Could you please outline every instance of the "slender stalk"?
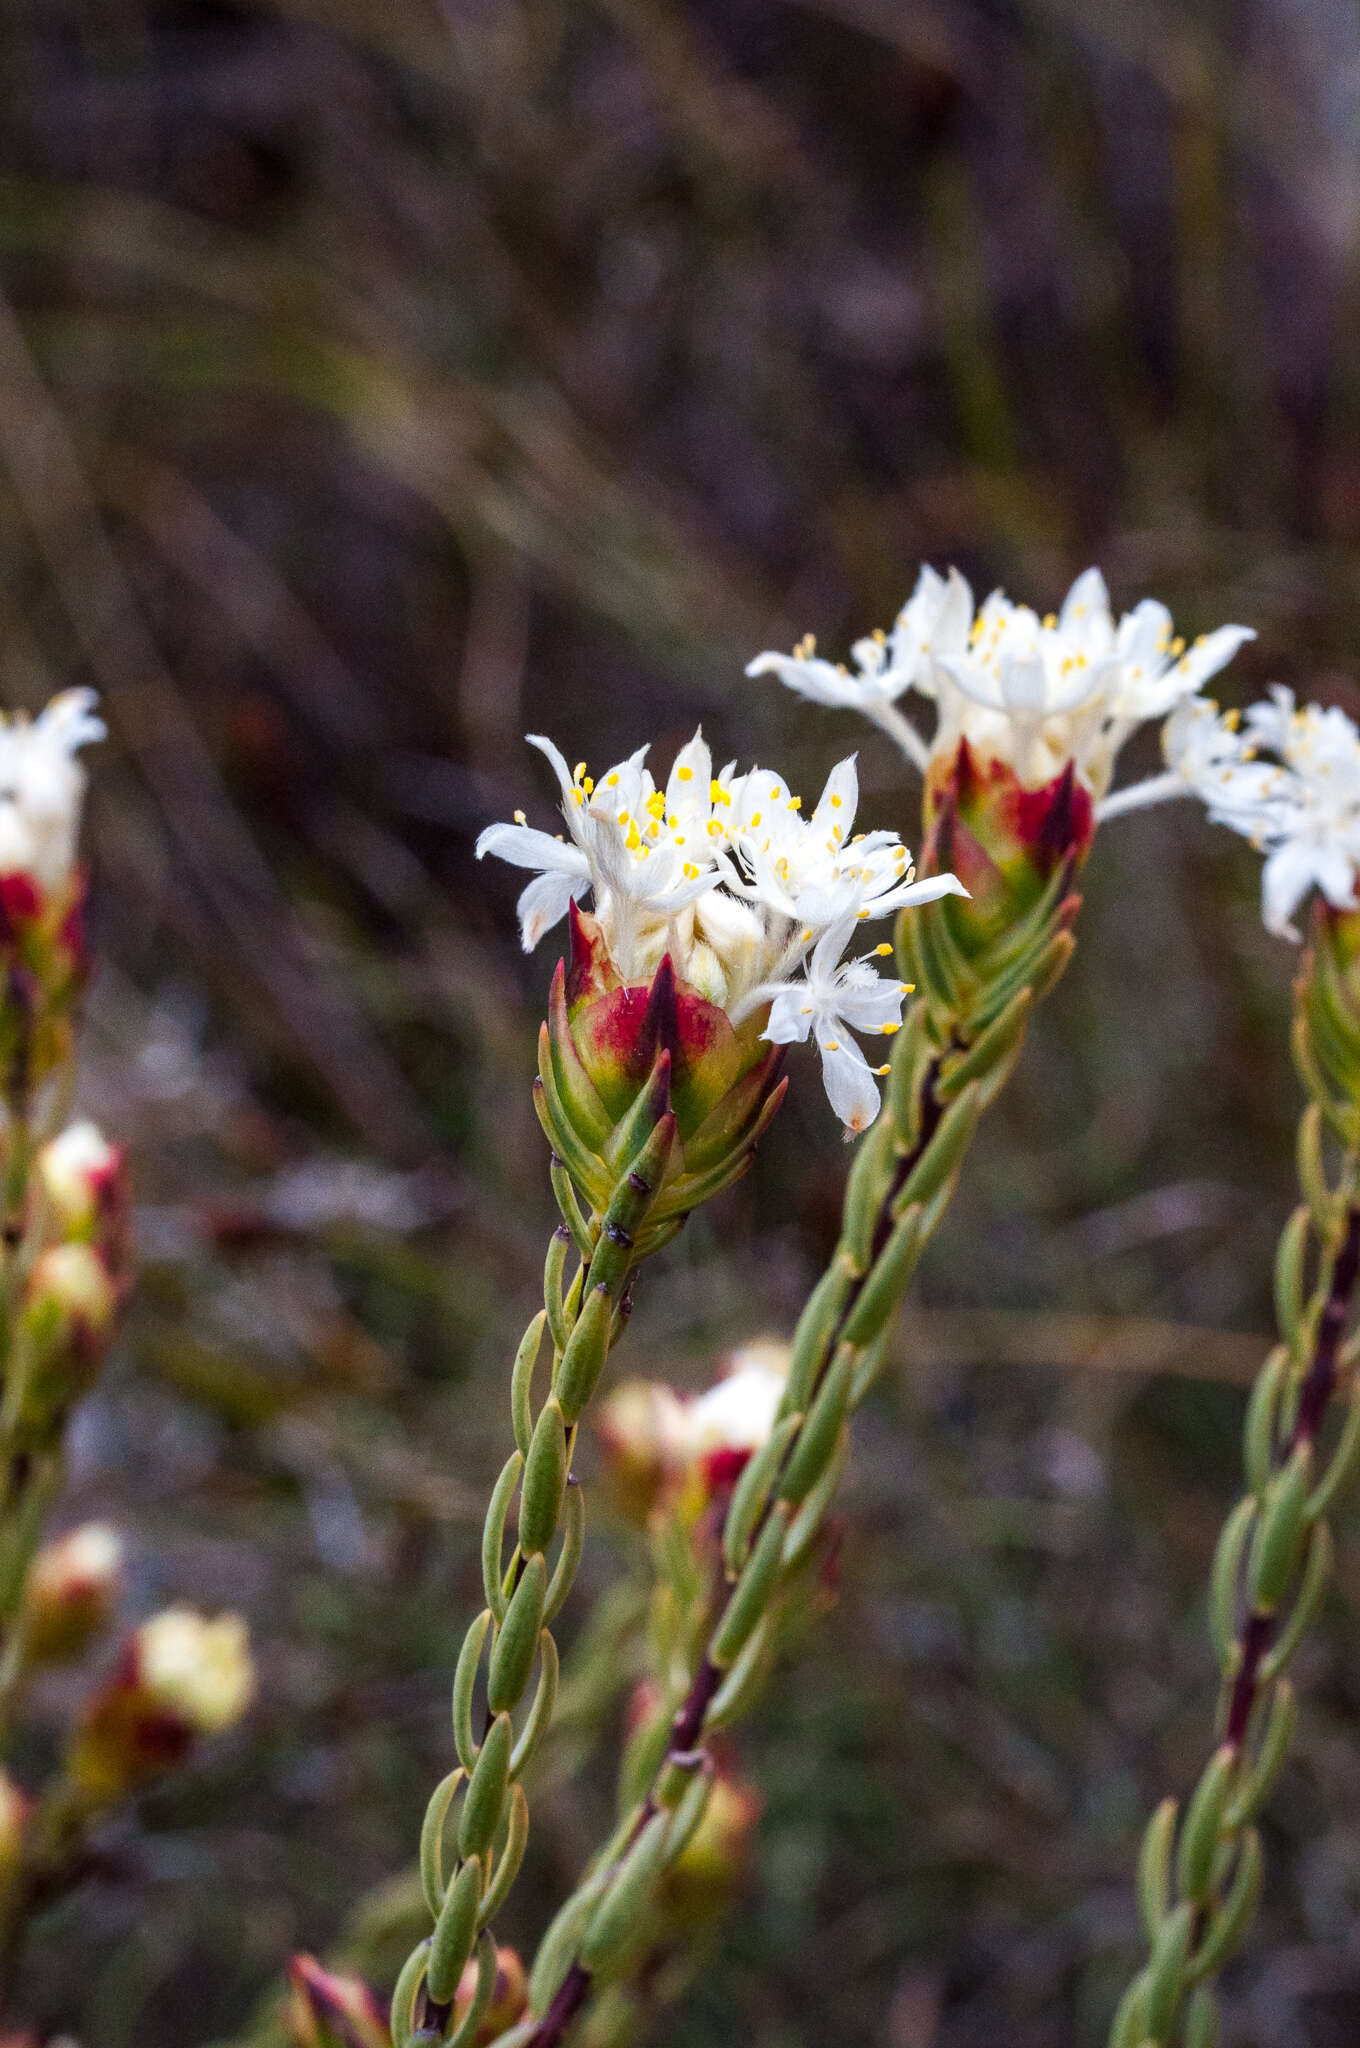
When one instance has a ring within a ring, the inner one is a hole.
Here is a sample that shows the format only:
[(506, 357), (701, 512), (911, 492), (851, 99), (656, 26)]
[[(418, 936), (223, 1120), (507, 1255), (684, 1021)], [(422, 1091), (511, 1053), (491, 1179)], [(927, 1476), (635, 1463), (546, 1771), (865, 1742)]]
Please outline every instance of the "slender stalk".
[[(1298, 1154), (1304, 1200), (1282, 1232), (1276, 1263), (1276, 1304), (1282, 1342), (1266, 1359), (1249, 1401), (1243, 1442), (1248, 1488), (1224, 1524), (1212, 1575), (1209, 1617), (1222, 1674), (1216, 1746), (1181, 1814), (1176, 1801), (1164, 1800), (1144, 1832), (1137, 1889), (1149, 1956), (1119, 2003), (1109, 2035), (1110, 2048), (1213, 2048), (1220, 2035), (1215, 1980), (1250, 1929), (1263, 1882), (1263, 1848), (1254, 1821), (1288, 1756), (1296, 1715), (1295, 1691), (1286, 1675), (1328, 1588), (1332, 1549), (1326, 1514), (1360, 1459), (1359, 1339), (1345, 1336), (1360, 1282), (1360, 994), (1350, 962), (1360, 931), (1355, 919), (1323, 916), (1297, 985), (1294, 1042), (1297, 1063), (1312, 1100), (1301, 1121)], [(1344, 1387), (1349, 1408), (1330, 1453), (1321, 1440), (1337, 1395)], [(1324, 1127), (1338, 1139), (1342, 1158), (1331, 1184), (1324, 1167)]]
[(722, 1537), (728, 1571), (659, 1759), (614, 1837), (553, 1921), (530, 1976), (530, 2008), (538, 2023), (503, 2038), (505, 2048), (557, 2048), (587, 2005), (599, 1976), (626, 1968), (655, 1881), (681, 1854), (703, 1805), (712, 1765), (708, 1738), (746, 1713), (775, 1654), (778, 1598), (809, 1550), (830, 1505), (846, 1452), (849, 1420), (881, 1366), (891, 1317), (926, 1244), (942, 1219), (979, 1116), (1000, 1090), (1018, 1057), (1034, 1002), (1061, 974), (1073, 945), (1066, 926), (1075, 907), (1065, 872), (1056, 877), (1023, 926), (967, 963), (952, 944), (949, 906), (932, 905), (898, 927), (902, 973), (920, 975), (925, 994), (895, 1042), (883, 1112), (858, 1152), (847, 1186), (840, 1243), (798, 1322), (781, 1420), (791, 1423), (789, 1440), (754, 1514), (747, 1501), (738, 1525), (734, 1499)]

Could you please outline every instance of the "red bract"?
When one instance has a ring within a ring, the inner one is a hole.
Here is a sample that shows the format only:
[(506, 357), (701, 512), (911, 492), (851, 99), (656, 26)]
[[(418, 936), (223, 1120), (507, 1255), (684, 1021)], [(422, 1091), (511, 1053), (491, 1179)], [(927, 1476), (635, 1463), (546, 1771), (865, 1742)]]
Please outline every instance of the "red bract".
[(978, 759), (964, 738), (953, 754), (931, 764), (924, 804), (928, 833), (920, 864), (923, 874), (952, 869), (970, 892), (969, 900), (950, 899), (948, 914), (960, 943), (988, 941), (1032, 908), (1058, 873), (1075, 874), (1089, 851), (1094, 832), (1092, 797), (1071, 766), (1038, 788), (1024, 788), (1009, 765), (994, 757)]
[(591, 1205), (601, 1210), (633, 1154), (669, 1119), (673, 1129), (660, 1195), (647, 1216), (651, 1236), (735, 1179), (749, 1165), (755, 1144), (783, 1097), (782, 1049), (763, 1043), (764, 1013), (758, 1012), (735, 1028), (725, 1013), (676, 976), (669, 954), (663, 957), (649, 983), (623, 985), (607, 958), (595, 920), (573, 908), (570, 962), (560, 962), (552, 986), (549, 1018), (540, 1036), (540, 1079), (534, 1090), (540, 1117), (555, 1152)]

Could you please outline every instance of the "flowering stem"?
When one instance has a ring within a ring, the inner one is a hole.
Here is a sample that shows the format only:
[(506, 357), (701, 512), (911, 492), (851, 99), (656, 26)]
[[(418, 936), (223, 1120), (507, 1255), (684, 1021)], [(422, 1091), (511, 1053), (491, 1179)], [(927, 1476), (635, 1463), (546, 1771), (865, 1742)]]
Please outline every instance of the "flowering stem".
[(846, 1453), (849, 1420), (882, 1365), (890, 1318), (946, 1208), (979, 1115), (1003, 1086), (1020, 1051), (1032, 1004), (1061, 974), (1073, 946), (1066, 926), (1075, 908), (1064, 873), (1057, 876), (1024, 925), (967, 963), (951, 940), (948, 903), (932, 904), (899, 924), (899, 965), (922, 976), (924, 995), (895, 1041), (884, 1111), (860, 1147), (847, 1185), (840, 1242), (798, 1323), (781, 1417), (789, 1436), (761, 1500), (729, 1508), (723, 1538), (727, 1575), (687, 1689), (675, 1708), (666, 1747), (645, 1788), (544, 1938), (530, 1978), (530, 2010), (538, 2025), (514, 2032), (514, 2048), (556, 2048), (587, 2003), (599, 1975), (620, 1969), (657, 1879), (679, 1857), (702, 1810), (712, 1772), (709, 1737), (745, 1715), (775, 1654), (779, 1596), (810, 1551), (832, 1499)]
[[(1345, 1337), (1360, 1276), (1360, 1013), (1343, 972), (1334, 930), (1324, 920), (1296, 988), (1295, 1051), (1312, 1100), (1300, 1124), (1299, 1169), (1305, 1199), (1282, 1233), (1276, 1264), (1276, 1301), (1282, 1341), (1267, 1358), (1250, 1397), (1243, 1437), (1248, 1488), (1223, 1526), (1211, 1579), (1210, 1622), (1222, 1673), (1218, 1743), (1180, 1817), (1176, 1800), (1164, 1800), (1145, 1831), (1139, 1864), (1139, 1902), (1150, 1954), (1117, 2007), (1109, 2048), (1212, 2048), (1219, 2036), (1215, 1978), (1250, 1930), (1263, 1880), (1262, 1841), (1253, 1823), (1287, 1758), (1296, 1718), (1295, 1690), (1285, 1674), (1326, 1593), (1333, 1550), (1326, 1515), (1360, 1459), (1360, 1390), (1355, 1371), (1360, 1339)], [(1319, 1445), (1331, 1405), (1344, 1382), (1349, 1410), (1329, 1455)], [(1323, 1162), (1324, 1123), (1339, 1137), (1343, 1157), (1335, 1184), (1329, 1184)], [(1311, 1291), (1304, 1282), (1310, 1253), (1317, 1263)]]

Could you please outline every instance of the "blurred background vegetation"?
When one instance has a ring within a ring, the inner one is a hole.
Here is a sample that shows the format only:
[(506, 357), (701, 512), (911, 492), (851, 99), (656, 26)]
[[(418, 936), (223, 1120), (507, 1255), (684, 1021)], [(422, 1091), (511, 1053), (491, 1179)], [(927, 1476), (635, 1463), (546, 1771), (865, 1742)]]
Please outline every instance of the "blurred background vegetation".
[[(14, 0), (0, 20), (0, 606), (7, 704), (93, 680), (110, 717), (90, 823), (101, 969), (86, 1029), (85, 1105), (133, 1149), (142, 1283), (119, 1356), (80, 1424), (66, 1514), (110, 1513), (135, 1542), (134, 1605), (177, 1595), (250, 1613), (264, 1686), (251, 1726), (154, 1796), (33, 1948), (22, 2014), (96, 2048), (237, 2039), (294, 1947), (323, 1948), (412, 1851), (426, 1790), (448, 1765), (448, 1666), (476, 1585), (474, 1529), (506, 1439), (506, 1352), (531, 1306), (551, 1207), (526, 1084), (552, 953), (518, 954), (511, 874), (473, 866), (476, 831), (521, 804), (546, 823), (549, 792), (524, 728), (608, 760), (652, 734), (661, 757), (702, 718), (718, 752), (775, 759), (804, 788), (857, 745), (870, 817), (915, 835), (916, 793), (876, 734), (741, 677), (756, 650), (888, 622), (924, 557), (1047, 607), (1096, 559), (1122, 606), (1155, 591), (1189, 633), (1234, 618), (1261, 632), (1224, 694), (1282, 679), (1360, 713), (1360, 19), (1341, 0), (437, 0)], [(1199, 1589), (1236, 1468), (1241, 1392), (1269, 1327), (1268, 1254), (1291, 1197), (1288, 950), (1259, 932), (1254, 857), (1185, 809), (1111, 827), (1089, 871), (1082, 949), (975, 1155), (857, 1444), (834, 1607), (740, 1745), (763, 1804), (754, 1873), (703, 1983), (657, 2032), (676, 2047), (1068, 2048), (1096, 2042), (1133, 1942), (1129, 1866), (1144, 1809), (1198, 1768), (1212, 1699)], [(1302, 1740), (1270, 1820), (1271, 1884), (1260, 1934), (1229, 1980), (1232, 2043), (1352, 2043), (1360, 2020), (1360, 1525), (1350, 1524), (1328, 1625), (1309, 1654)], [(833, 1237), (844, 1153), (809, 1072), (742, 1186), (696, 1223), (641, 1289), (628, 1363), (698, 1383), (724, 1343), (790, 1322)], [(546, 1795), (504, 1938), (527, 1946), (606, 1815), (617, 1703), (603, 1702), (603, 1760)], [(628, 1539), (595, 1517), (586, 1589), (629, 1570)], [(584, 1702), (565, 1747), (584, 1752), (597, 1703)]]

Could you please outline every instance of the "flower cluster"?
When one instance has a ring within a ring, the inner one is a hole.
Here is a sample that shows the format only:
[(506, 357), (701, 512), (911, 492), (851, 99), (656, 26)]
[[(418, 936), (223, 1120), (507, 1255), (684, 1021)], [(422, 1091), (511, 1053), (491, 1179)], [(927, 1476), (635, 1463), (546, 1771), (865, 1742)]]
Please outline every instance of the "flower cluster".
[(1360, 870), (1360, 730), (1339, 707), (1297, 706), (1291, 690), (1279, 686), (1242, 716), (1202, 703), (1171, 720), (1164, 739), (1170, 770), (1204, 801), (1212, 818), (1251, 840), (1265, 855), (1262, 883), (1263, 919), (1271, 932), (1298, 938), (1292, 915), (1309, 890), (1316, 887), (1335, 909), (1355, 908)]
[[(1140, 723), (1165, 716), (1197, 692), (1253, 635), (1249, 628), (1226, 625), (1186, 646), (1163, 605), (1148, 598), (1116, 622), (1103, 578), (1093, 567), (1077, 578), (1058, 613), (1043, 616), (995, 591), (975, 610), (972, 590), (956, 569), (943, 578), (927, 565), (890, 633), (878, 632), (854, 644), (854, 671), (818, 657), (810, 637), (789, 656), (765, 651), (749, 664), (748, 675), (772, 673), (795, 691), (818, 702), (857, 709), (888, 730), (920, 768), (952, 756), (964, 739), (979, 761), (1002, 760), (1026, 788), (1040, 787), (1071, 765), (1093, 798), (1106, 796), (1118, 750)], [(936, 703), (936, 726), (929, 745), (896, 707), (909, 690)]]
[(868, 958), (843, 958), (859, 922), (963, 890), (952, 874), (917, 881), (907, 847), (891, 832), (854, 833), (859, 785), (853, 756), (836, 764), (810, 817), (780, 775), (757, 767), (738, 775), (733, 763), (714, 773), (708, 746), (698, 732), (677, 756), (663, 788), (645, 766), (646, 747), (593, 780), (582, 762), (572, 771), (551, 741), (530, 735), (558, 772), (568, 835), (556, 837), (529, 826), (523, 815), (484, 830), (476, 848), (537, 872), (518, 902), (526, 951), (588, 891), (611, 970), (626, 987), (647, 982), (667, 957), (679, 979), (737, 1024), (772, 1005), (766, 1038), (778, 1045), (815, 1036), (832, 1105), (851, 1130), (864, 1129), (879, 1106), (873, 1071), (851, 1034), (856, 1031), (892, 1032), (900, 1022), (904, 985), (875, 971)]

